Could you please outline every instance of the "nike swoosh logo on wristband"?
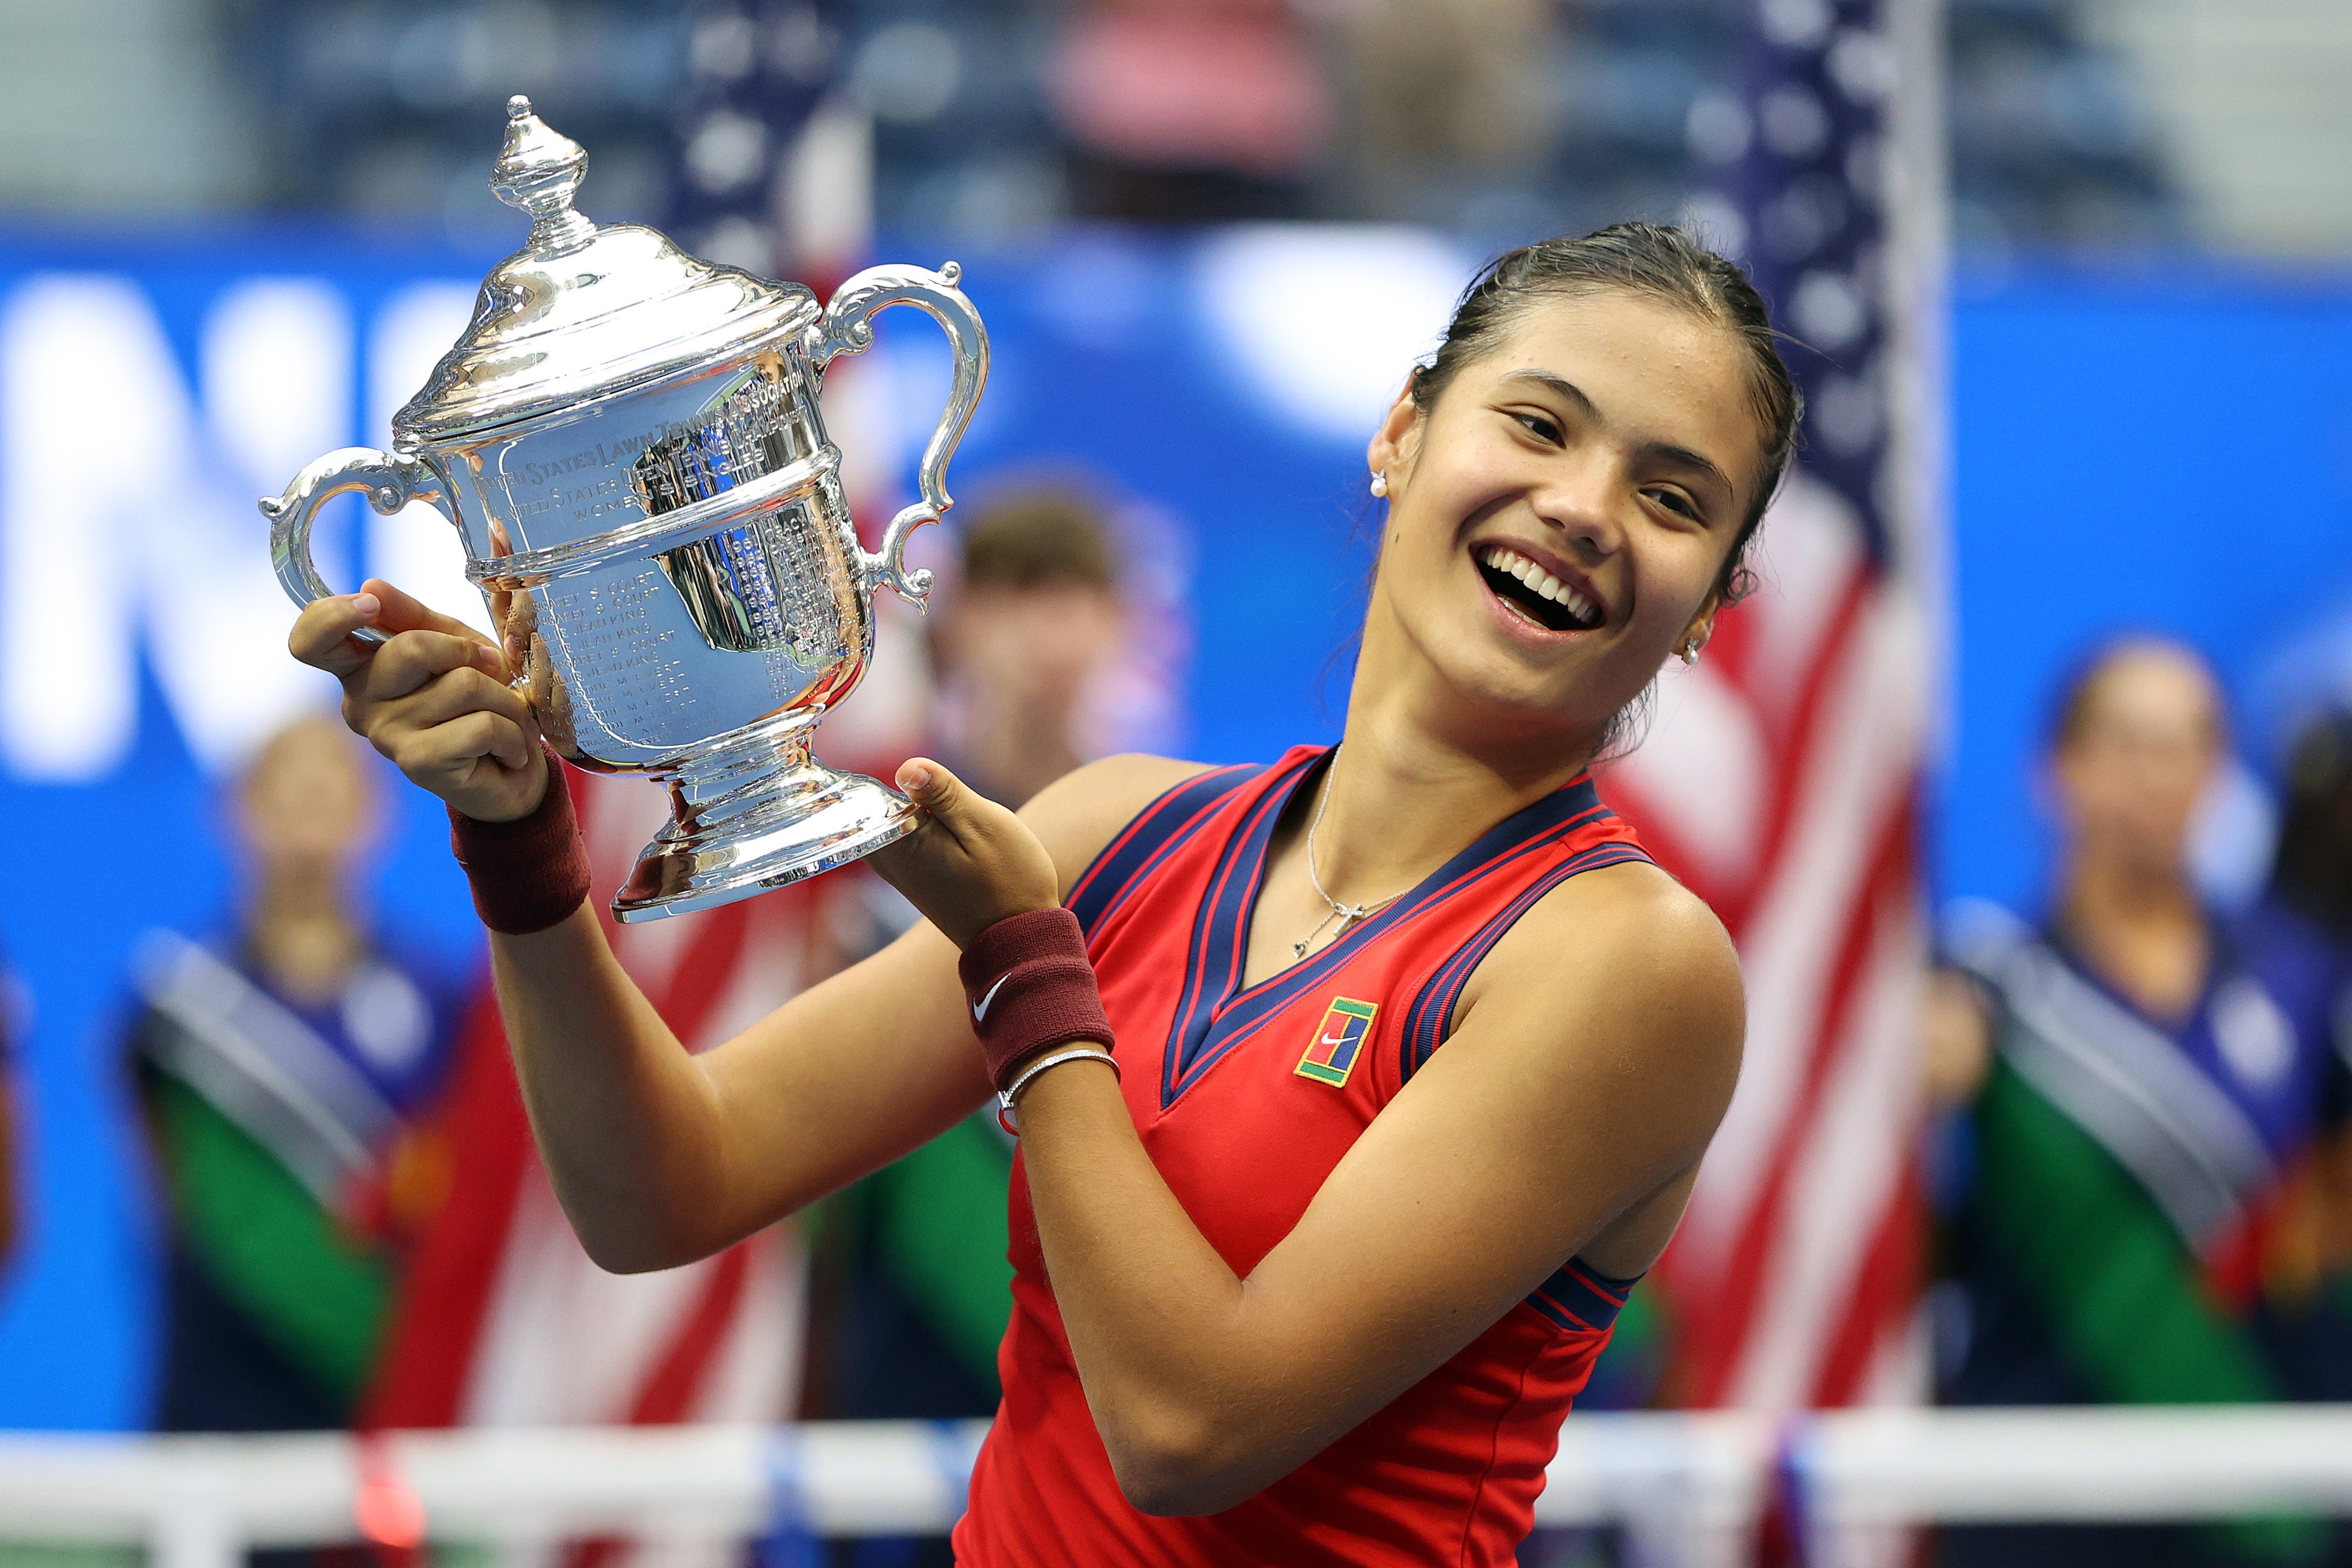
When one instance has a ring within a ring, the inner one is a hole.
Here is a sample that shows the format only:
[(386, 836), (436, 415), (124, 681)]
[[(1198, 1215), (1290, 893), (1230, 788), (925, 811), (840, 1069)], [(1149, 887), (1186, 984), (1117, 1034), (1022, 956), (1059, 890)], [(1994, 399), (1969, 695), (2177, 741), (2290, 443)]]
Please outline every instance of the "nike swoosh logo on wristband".
[(976, 1025), (984, 1021), (984, 1017), (995, 996), (1010, 977), (1009, 973), (999, 978), (972, 1008), (972, 1016)]

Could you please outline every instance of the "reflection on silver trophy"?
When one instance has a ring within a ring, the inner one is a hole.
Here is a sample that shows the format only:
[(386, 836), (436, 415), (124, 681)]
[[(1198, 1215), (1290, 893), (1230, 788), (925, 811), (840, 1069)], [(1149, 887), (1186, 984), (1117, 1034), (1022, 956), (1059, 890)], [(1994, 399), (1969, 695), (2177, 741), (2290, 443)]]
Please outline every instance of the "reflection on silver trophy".
[[(919, 605), (931, 574), (904, 566), (908, 536), (950, 507), (944, 471), (986, 379), (988, 339), (950, 262), (940, 271), (879, 266), (851, 277), (821, 309), (809, 289), (697, 260), (643, 225), (593, 224), (571, 206), (587, 157), (515, 98), (492, 188), (534, 220), (527, 245), (488, 275), (467, 332), (394, 421), (394, 452), (346, 447), (311, 463), (278, 498), (266, 500), (278, 576), (299, 603), (327, 595), (308, 545), (315, 510), (331, 496), (360, 489), (382, 513), (424, 499), (447, 515), (549, 740), (569, 760), (594, 771), (646, 773), (668, 787), (673, 811), (613, 904), (624, 922), (708, 908), (846, 863), (912, 831), (914, 808), (877, 780), (825, 768), (809, 751), (818, 720), (859, 684), (873, 651), (873, 590), (886, 584)], [(877, 553), (860, 548), (817, 404), (823, 368), (872, 342), (871, 316), (890, 305), (911, 305), (939, 320), (954, 349), (953, 390), (919, 465), (918, 500), (893, 518)]]

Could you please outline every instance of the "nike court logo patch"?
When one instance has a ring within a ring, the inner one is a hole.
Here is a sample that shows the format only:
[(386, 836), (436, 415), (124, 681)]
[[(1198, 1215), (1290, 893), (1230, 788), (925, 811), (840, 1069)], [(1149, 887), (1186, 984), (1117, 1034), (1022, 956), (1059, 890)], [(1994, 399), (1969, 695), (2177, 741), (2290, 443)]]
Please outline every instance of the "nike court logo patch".
[(1379, 1011), (1378, 1004), (1338, 996), (1332, 1001), (1312, 1041), (1294, 1071), (1296, 1074), (1339, 1089), (1345, 1087), (1369, 1038), (1371, 1025)]
[(995, 996), (1010, 977), (1009, 973), (999, 978), (972, 1008), (972, 1015), (975, 1024), (984, 1021), (984, 1017)]

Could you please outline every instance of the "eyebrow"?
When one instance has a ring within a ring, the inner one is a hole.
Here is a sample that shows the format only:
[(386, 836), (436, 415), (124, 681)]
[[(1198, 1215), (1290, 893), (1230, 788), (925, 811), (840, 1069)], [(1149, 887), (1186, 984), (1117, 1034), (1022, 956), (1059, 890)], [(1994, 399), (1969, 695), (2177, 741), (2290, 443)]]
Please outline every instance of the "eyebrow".
[[(1736, 500), (1738, 491), (1719, 465), (1703, 455), (1684, 446), (1664, 443), (1649, 443), (1641, 449), (1643, 455), (1698, 474), (1721, 486)], [(1578, 385), (1553, 372), (1538, 369), (1526, 369), (1507, 373), (1503, 381), (1530, 382), (1549, 391), (1575, 407), (1583, 415), (1605, 425), (1606, 420), (1591, 399)]]

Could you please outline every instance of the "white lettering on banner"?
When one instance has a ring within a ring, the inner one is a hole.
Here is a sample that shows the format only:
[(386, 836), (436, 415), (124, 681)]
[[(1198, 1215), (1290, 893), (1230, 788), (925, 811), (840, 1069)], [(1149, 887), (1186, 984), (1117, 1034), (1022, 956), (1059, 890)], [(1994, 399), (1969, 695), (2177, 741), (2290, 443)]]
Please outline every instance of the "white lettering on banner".
[[(43, 279), (23, 286), (0, 308), (0, 743), (12, 770), (43, 780), (80, 779), (106, 772), (131, 743), (136, 727), (136, 671), (129, 640), (113, 630), (127, 616), (130, 593), (121, 541), (91, 519), (112, 509), (100, 496), (119, 486), (125, 465), (112, 451), (86, 480), (69, 454), (121, 429), (155, 423), (155, 410), (139, 407), (153, 392), (122, 358), (152, 353), (157, 348), (141, 329), (144, 306), (129, 285), (111, 279)], [(79, 424), (93, 438), (68, 437), (69, 452), (58, 453), (55, 438)]]
[(208, 312), (203, 324), (198, 367), (203, 431), (236, 485), (258, 496), (277, 494), (301, 466), (348, 440), (352, 379), (352, 337), (348, 307), (338, 291), (318, 279), (257, 278), (237, 283), (224, 293)]
[[(478, 290), (476, 286), (449, 279), (415, 283), (393, 296), (376, 315), (367, 339), (367, 444), (389, 446), (393, 414), (423, 386), (437, 361), (463, 334), (469, 322)], [(479, 591), (464, 576), (464, 547), (446, 517), (428, 503), (414, 502), (389, 517), (367, 511), (367, 568), (437, 611), (479, 628), (488, 626), (488, 614)]]
[(0, 763), (20, 777), (56, 783), (94, 779), (113, 770), (136, 739), (139, 644), (142, 640), (171, 712), (196, 758), (211, 770), (226, 768), (293, 713), (329, 695), (321, 679), (289, 659), (282, 640), (294, 614), (269, 569), (267, 524), (253, 504), (349, 432), (352, 340), (348, 307), (318, 280), (258, 278), (228, 290), (210, 313), (201, 338), (200, 412), (146, 297), (126, 278), (99, 275), (50, 275), (26, 280), (0, 303)]

